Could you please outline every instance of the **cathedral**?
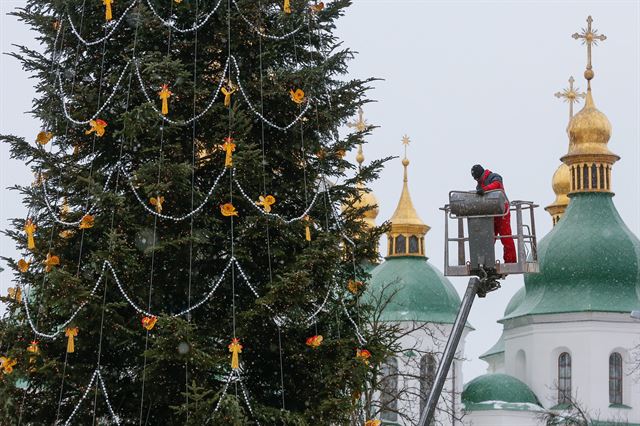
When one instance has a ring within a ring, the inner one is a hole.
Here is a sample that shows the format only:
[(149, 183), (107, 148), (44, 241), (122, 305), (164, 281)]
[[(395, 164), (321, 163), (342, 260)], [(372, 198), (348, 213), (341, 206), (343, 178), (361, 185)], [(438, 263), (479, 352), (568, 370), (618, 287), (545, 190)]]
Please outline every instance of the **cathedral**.
[[(573, 37), (583, 39), (588, 48), (588, 62), (584, 76), (587, 81), (587, 92), (582, 97), (571, 88), (564, 93), (571, 105), (581, 97), (585, 99), (583, 108), (570, 119), (567, 129), (569, 147), (551, 181), (556, 200), (546, 208), (554, 225), (553, 229), (537, 242), (540, 273), (525, 274), (525, 285), (509, 302), (500, 321), (504, 331), (499, 340), (480, 357), (487, 363), (487, 373), (465, 383), (461, 373), (465, 336), (474, 329), (467, 324), (438, 406), (433, 425), (530, 426), (551, 424), (608, 425), (640, 425), (640, 383), (634, 359), (640, 326), (629, 314), (640, 307), (640, 242), (624, 223), (613, 202), (613, 164), (621, 158), (609, 149), (611, 125), (606, 115), (597, 109), (591, 84), (594, 74), (591, 62), (592, 43), (605, 37), (592, 30), (589, 16), (587, 29)], [(433, 382), (439, 359), (460, 306), (460, 298), (449, 280), (428, 261), (423, 242), (429, 228), (420, 218), (412, 203), (409, 191), (409, 162), (405, 150), (403, 184), (397, 208), (389, 220), (388, 247), (384, 261), (372, 268), (367, 291), (371, 294), (390, 294), (379, 319), (398, 324), (404, 332), (398, 356), (388, 360), (381, 374), (376, 415), (384, 425), (416, 425)], [(372, 193), (363, 193), (360, 205), (377, 206)], [(378, 208), (372, 208), (365, 219), (370, 226), (375, 224)]]

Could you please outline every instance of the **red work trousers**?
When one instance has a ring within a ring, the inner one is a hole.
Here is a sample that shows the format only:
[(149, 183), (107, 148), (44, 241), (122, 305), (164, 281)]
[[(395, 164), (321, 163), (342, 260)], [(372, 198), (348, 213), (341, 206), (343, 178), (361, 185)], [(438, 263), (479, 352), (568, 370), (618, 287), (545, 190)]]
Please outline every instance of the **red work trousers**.
[[(497, 236), (505, 236), (512, 235), (512, 232), (510, 222), (510, 212), (508, 211), (506, 215), (501, 217), (494, 217), (494, 231)], [(516, 251), (514, 241), (512, 238), (500, 238), (503, 246), (503, 255), (505, 263), (517, 263), (517, 258)]]

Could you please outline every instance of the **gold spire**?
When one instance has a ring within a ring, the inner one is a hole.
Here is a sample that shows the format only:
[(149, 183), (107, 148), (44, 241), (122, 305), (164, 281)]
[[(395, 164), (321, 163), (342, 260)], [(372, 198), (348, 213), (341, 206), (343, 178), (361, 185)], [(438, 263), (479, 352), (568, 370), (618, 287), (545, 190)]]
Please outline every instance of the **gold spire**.
[[(362, 208), (368, 208), (361, 219), (370, 228), (377, 226), (375, 221), (379, 213), (378, 202), (372, 191), (366, 191), (364, 186), (359, 180), (356, 185), (358, 192), (358, 199), (353, 204), (353, 208), (357, 209)], [(350, 127), (354, 127), (357, 131), (361, 132), (365, 130), (368, 124), (364, 118), (363, 110), (360, 107), (358, 110), (359, 116), (357, 121), (346, 124)], [(359, 144), (356, 156), (356, 160), (358, 163), (358, 170), (362, 170), (362, 165), (365, 159), (363, 151), (362, 144)]]
[(404, 168), (403, 181), (403, 186), (399, 202), (394, 213), (389, 221), (391, 225), (388, 235), (388, 256), (424, 256), (424, 237), (430, 228), (419, 217), (413, 205), (408, 188), (408, 167), (410, 162), (407, 156), (407, 148), (410, 142), (409, 137), (405, 135), (402, 140), (405, 150), (405, 155), (402, 162)]
[(607, 146), (611, 133), (611, 125), (606, 115), (597, 109), (594, 102), (590, 83), (594, 76), (594, 72), (592, 68), (592, 45), (596, 45), (598, 41), (606, 40), (606, 36), (597, 34), (597, 30), (593, 30), (591, 26), (593, 21), (590, 15), (587, 19), (588, 25), (586, 29), (582, 29), (582, 33), (575, 33), (572, 37), (576, 39), (582, 39), (587, 46), (587, 65), (584, 75), (588, 82), (585, 106), (570, 121), (568, 129), (570, 142), (568, 153), (560, 159), (570, 168), (571, 193), (580, 192), (611, 192), (611, 167), (620, 157), (610, 151)]

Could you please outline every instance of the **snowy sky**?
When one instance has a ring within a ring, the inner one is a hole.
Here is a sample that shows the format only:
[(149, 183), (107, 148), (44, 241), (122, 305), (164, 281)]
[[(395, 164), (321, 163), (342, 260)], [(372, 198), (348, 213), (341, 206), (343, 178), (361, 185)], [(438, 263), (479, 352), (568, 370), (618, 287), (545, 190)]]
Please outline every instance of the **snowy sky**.
[[(471, 189), (470, 166), (479, 162), (503, 176), (510, 199), (530, 199), (545, 207), (554, 200), (550, 180), (569, 144), (565, 131), (569, 108), (552, 94), (566, 87), (569, 76), (574, 75), (578, 88), (587, 88), (582, 76), (586, 61), (586, 49), (569, 36), (586, 25), (586, 16), (593, 15), (594, 27), (609, 38), (594, 49), (593, 94), (597, 107), (609, 117), (614, 131), (609, 148), (623, 158), (612, 171), (615, 202), (625, 222), (636, 235), (640, 235), (640, 1), (490, 1), (356, 0), (337, 30), (347, 45), (360, 53), (351, 64), (352, 77), (380, 77), (369, 97), (378, 101), (365, 107), (366, 120), (378, 126), (365, 149), (367, 160), (402, 153), (401, 137), (406, 133), (411, 137), (409, 181), (413, 201), (423, 221), (432, 227), (425, 243), (431, 263), (442, 270), (443, 218), (438, 208), (445, 204), (449, 189)], [(502, 329), (495, 321), (500, 318), (510, 297), (523, 285), (522, 277), (510, 276), (500, 291), (476, 302), (469, 320), (477, 330), (468, 336), (466, 355), (470, 360), (463, 368), (465, 382), (484, 372), (487, 365), (476, 357), (494, 344)], [(39, 124), (23, 111), (29, 110), (33, 92), (32, 85), (15, 60), (3, 54), (0, 58), (0, 133), (11, 133), (32, 139), (39, 130)], [(16, 194), (5, 187), (34, 179), (23, 164), (9, 159), (7, 146), (0, 145), (0, 228), (5, 229), (11, 217), (23, 217), (26, 211)], [(402, 169), (399, 159), (389, 163), (379, 180), (372, 187), (380, 203), (379, 223), (391, 216), (400, 194)], [(25, 1), (0, 0), (0, 51), (10, 51), (12, 42), (34, 47), (33, 35), (6, 13)], [(541, 207), (537, 213), (538, 232), (541, 237), (552, 227), (549, 215)], [(0, 256), (16, 256), (11, 241), (0, 235)], [(0, 274), (0, 290), (4, 295), (12, 277), (6, 271)], [(459, 292), (464, 290), (467, 280), (451, 279)]]

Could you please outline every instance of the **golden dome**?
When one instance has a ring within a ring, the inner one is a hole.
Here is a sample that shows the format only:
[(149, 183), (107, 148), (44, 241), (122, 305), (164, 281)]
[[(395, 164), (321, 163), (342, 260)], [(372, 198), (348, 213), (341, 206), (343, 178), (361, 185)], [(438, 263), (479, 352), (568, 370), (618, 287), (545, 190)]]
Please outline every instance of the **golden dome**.
[(611, 125), (606, 115), (596, 108), (592, 97), (591, 90), (588, 90), (584, 107), (571, 120), (569, 124), (568, 130), (570, 142), (569, 149), (567, 156), (602, 155), (608, 155), (616, 157), (608, 148), (607, 145), (611, 135)]
[(353, 204), (353, 209), (367, 208), (363, 215), (362, 219), (368, 227), (372, 227), (372, 228), (376, 226), (376, 219), (379, 213), (378, 203), (377, 199), (374, 194), (370, 191), (366, 191), (364, 186), (362, 183), (358, 182), (356, 186), (358, 190), (359, 198)]
[(571, 175), (569, 166), (563, 163), (561, 163), (554, 174), (552, 180), (552, 187), (556, 197), (553, 203), (544, 208), (552, 217), (554, 225), (556, 224), (559, 219), (564, 213), (570, 201), (568, 194), (571, 190)]

